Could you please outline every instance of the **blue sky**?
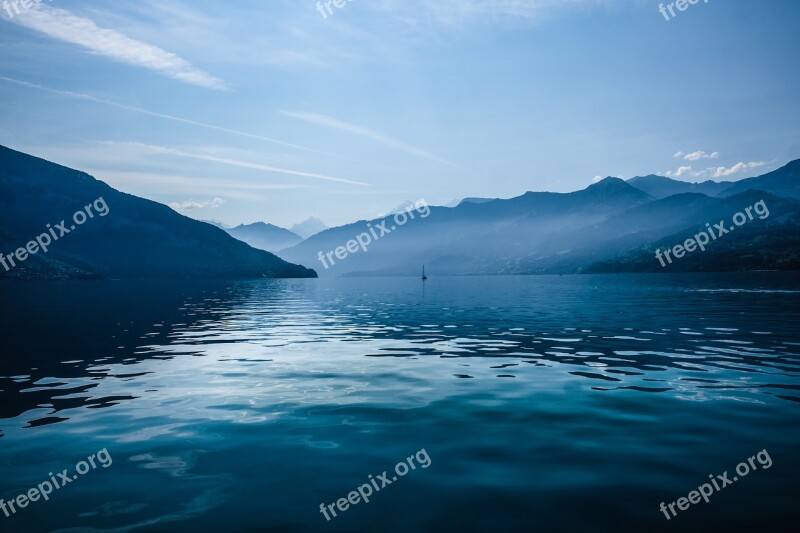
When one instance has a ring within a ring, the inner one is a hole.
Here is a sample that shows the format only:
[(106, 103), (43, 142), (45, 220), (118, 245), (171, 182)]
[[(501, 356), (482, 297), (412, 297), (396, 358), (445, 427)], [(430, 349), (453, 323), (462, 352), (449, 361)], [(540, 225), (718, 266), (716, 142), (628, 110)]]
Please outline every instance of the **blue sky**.
[(433, 205), (468, 196), (512, 197), (530, 190), (573, 191), (600, 177), (668, 173), (683, 180), (740, 179), (772, 170), (800, 156), (800, 36), (797, 31), (800, 5), (796, 0), (702, 0), (667, 22), (654, 0), (353, 0), (323, 17), (314, 0), (150, 1), (47, 0), (12, 15), (0, 8), (0, 143), (88, 172), (118, 189), (169, 204), (190, 216), (233, 224), (262, 220), (286, 226), (315, 214), (331, 226), (382, 214), (402, 203), (424, 198)]

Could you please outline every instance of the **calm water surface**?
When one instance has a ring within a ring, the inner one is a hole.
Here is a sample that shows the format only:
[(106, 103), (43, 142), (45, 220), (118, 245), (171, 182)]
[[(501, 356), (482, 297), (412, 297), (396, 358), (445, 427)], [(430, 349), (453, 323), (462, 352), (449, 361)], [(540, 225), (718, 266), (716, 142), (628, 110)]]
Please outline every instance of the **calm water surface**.
[[(431, 278), (425, 285), (413, 278), (192, 283), (100, 282), (0, 283), (2, 354), (0, 358), (0, 497), (8, 501), (105, 447), (114, 464), (90, 472), (8, 518), (0, 512), (1, 531), (660, 531), (794, 531), (800, 510), (800, 278), (795, 274), (753, 273), (700, 275)], [(705, 482), (766, 448), (773, 463), (769, 469), (760, 468), (667, 522), (659, 503), (676, 501)], [(423, 448), (431, 460), (327, 523), (318, 507), (333, 503), (386, 470)]]

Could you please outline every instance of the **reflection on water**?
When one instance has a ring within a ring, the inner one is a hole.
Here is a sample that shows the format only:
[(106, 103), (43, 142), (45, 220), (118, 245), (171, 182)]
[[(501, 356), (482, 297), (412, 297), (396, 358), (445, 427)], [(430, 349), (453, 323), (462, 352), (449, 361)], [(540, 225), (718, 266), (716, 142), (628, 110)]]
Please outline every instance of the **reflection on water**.
[[(0, 328), (4, 345), (0, 374), (0, 443), (5, 473), (0, 496), (12, 498), (89, 451), (105, 447), (119, 460), (108, 472), (87, 477), (35, 510), (3, 520), (30, 531), (81, 528), (154, 531), (373, 529), (406, 530), (410, 528), (525, 531), (533, 528), (573, 530), (614, 525), (618, 531), (673, 527), (658, 513), (659, 502), (684, 496), (712, 472), (733, 468), (740, 459), (768, 447), (776, 467), (680, 518), (693, 524), (758, 523), (795, 514), (789, 497), (797, 494), (800, 391), (800, 280), (790, 274), (435, 278), (423, 286), (417, 279), (285, 280), (221, 283), (0, 283), (4, 314)], [(319, 504), (345, 496), (369, 473), (380, 473), (425, 446), (434, 464), (367, 505), (357, 506), (329, 524), (318, 512)]]

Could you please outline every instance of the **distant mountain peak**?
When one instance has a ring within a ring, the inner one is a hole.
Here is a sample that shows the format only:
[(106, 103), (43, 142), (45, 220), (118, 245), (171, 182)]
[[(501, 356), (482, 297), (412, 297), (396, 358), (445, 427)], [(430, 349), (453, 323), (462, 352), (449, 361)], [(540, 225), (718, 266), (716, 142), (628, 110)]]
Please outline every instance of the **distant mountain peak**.
[(597, 195), (612, 195), (629, 196), (647, 198), (651, 197), (648, 193), (631, 185), (621, 178), (615, 177), (607, 177), (581, 191), (577, 193)]
[(212, 225), (224, 230), (229, 229), (232, 227), (224, 223), (216, 220), (204, 219), (198, 219), (202, 222), (204, 222)]
[(620, 178), (616, 177), (609, 176), (593, 184), (588, 187), (590, 189), (597, 189), (602, 188), (615, 187), (619, 188), (623, 186), (627, 186), (626, 182)]
[(456, 206), (467, 204), (481, 204), (490, 202), (495, 200), (498, 198), (491, 198), (471, 197), (467, 197), (460, 201)]
[(258, 228), (262, 229), (271, 228), (288, 231), (278, 226), (268, 223), (262, 221), (258, 221), (250, 224), (241, 224), (233, 228), (228, 229), (252, 228)]
[(638, 182), (647, 181), (664, 181), (662, 180), (678, 181), (661, 175), (653, 174), (642, 176), (636, 176), (626, 181), (631, 184)]
[(395, 207), (383, 216), (387, 217), (399, 213), (405, 212), (414, 209), (415, 203), (411, 201), (406, 200)]
[(314, 216), (310, 216), (305, 220), (290, 227), (289, 230), (298, 235), (304, 239), (308, 239), (308, 238), (329, 228), (322, 220)]
[(250, 224), (244, 224), (225, 230), (233, 237), (246, 243), (255, 248), (271, 252), (276, 252), (295, 245), (302, 241), (302, 237), (291, 231), (275, 225), (261, 221)]

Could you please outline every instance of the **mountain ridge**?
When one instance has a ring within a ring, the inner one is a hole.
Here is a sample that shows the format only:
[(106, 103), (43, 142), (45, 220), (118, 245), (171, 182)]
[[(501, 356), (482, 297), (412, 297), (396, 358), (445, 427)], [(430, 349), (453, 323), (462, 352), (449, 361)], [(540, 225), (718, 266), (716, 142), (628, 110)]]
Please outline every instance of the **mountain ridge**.
[(695, 192), (705, 194), (709, 196), (716, 196), (726, 189), (731, 186), (734, 182), (715, 182), (711, 180), (696, 183), (686, 182), (662, 176), (652, 174), (645, 176), (637, 176), (628, 180), (626, 182), (658, 199), (686, 192)]
[(5, 147), (0, 145), (0, 195), (4, 203), (0, 218), (2, 253), (12, 252), (46, 231), (47, 224), (55, 224), (59, 218), (67, 220), (90, 202), (102, 197), (108, 208), (108, 216), (95, 217), (52, 244), (46, 253), (32, 254), (13, 269), (0, 268), (0, 277), (23, 279), (94, 277), (136, 279), (216, 278), (316, 277), (315, 271), (285, 261), (270, 253), (255, 249), (235, 239), (217, 227), (187, 217), (162, 204), (119, 191), (86, 173)]
[[(427, 215), (399, 222), (392, 213), (381, 219), (362, 220), (316, 233), (306, 239), (283, 228), (263, 222), (223, 229), (181, 215), (165, 205), (118, 191), (86, 173), (0, 146), (0, 192), (6, 204), (0, 215), (0, 252), (10, 252), (39, 235), (47, 223), (66, 218), (96, 198), (104, 198), (113, 216), (94, 218), (45, 254), (32, 255), (11, 274), (0, 269), (0, 277), (59, 278), (200, 278), (317, 277), (316, 271), (299, 265), (316, 265), (319, 252), (333, 251), (387, 220), (387, 235), (372, 239), (368, 250), (353, 252), (318, 273), (339, 276), (416, 275), (424, 262), (432, 275), (528, 274), (633, 271), (657, 271), (647, 257), (656, 242), (664, 245), (695, 227), (729, 218), (764, 198), (776, 209), (773, 217), (760, 229), (753, 223), (712, 251), (696, 255), (676, 268), (743, 268), (773, 264), (779, 268), (800, 268), (800, 201), (800, 159), (773, 171), (737, 182), (707, 182), (692, 184), (654, 175), (626, 180), (610, 176), (580, 190), (566, 193), (528, 191), (517, 197), (476, 202), (461, 201), (454, 207), (431, 206)], [(665, 189), (650, 188), (654, 195), (636, 186), (675, 186), (682, 192), (663, 196)], [(279, 257), (232, 238), (279, 250)], [(737, 245), (753, 253), (738, 262), (734, 256)], [(305, 222), (322, 224), (313, 217)]]
[(226, 232), (235, 238), (246, 243), (255, 248), (274, 253), (281, 250), (295, 245), (302, 241), (303, 238), (287, 229), (265, 222), (256, 222), (249, 224), (244, 224), (231, 228), (224, 228)]
[[(432, 207), (428, 218), (409, 225), (373, 244), (367, 253), (355, 253), (320, 274), (343, 276), (415, 275), (423, 262), (433, 275), (570, 273), (585, 272), (598, 262), (609, 261), (664, 237), (678, 233), (684, 228), (708, 222), (711, 215), (726, 219), (747, 206), (736, 203), (750, 198), (755, 203), (754, 195), (773, 195), (773, 192), (750, 189), (732, 197), (732, 204), (726, 198), (688, 191), (660, 198), (652, 195), (619, 178), (608, 177), (581, 190), (568, 193), (537, 192), (529, 191), (514, 198), (494, 200), (479, 204), (462, 202), (456, 208)], [(334, 250), (382, 219), (361, 221), (327, 230), (296, 246), (281, 252), (281, 256), (288, 260), (313, 264), (319, 251)], [(779, 169), (768, 184), (780, 190), (787, 188), (787, 172)], [(780, 203), (792, 213), (800, 207), (792, 203)], [(755, 178), (749, 185), (761, 185), (766, 180)], [(790, 223), (780, 231), (797, 231)], [(795, 252), (788, 249), (785, 255), (790, 256)]]

